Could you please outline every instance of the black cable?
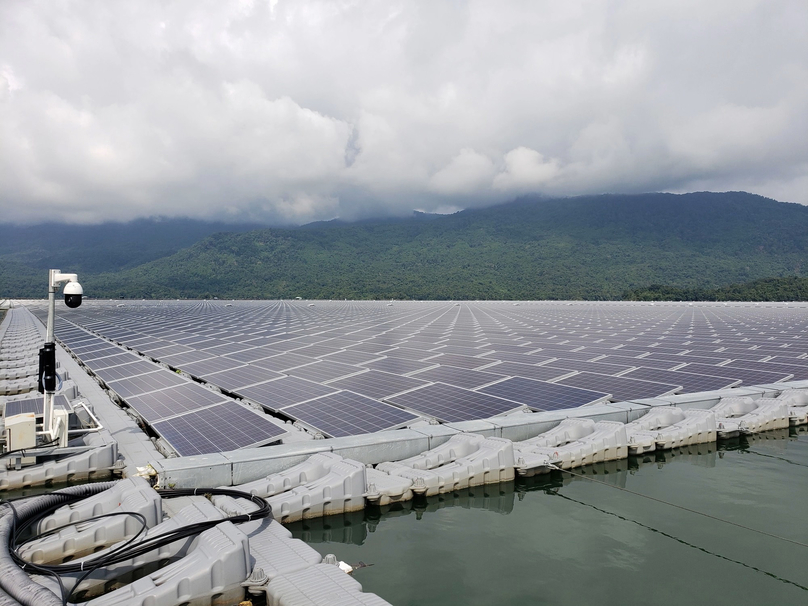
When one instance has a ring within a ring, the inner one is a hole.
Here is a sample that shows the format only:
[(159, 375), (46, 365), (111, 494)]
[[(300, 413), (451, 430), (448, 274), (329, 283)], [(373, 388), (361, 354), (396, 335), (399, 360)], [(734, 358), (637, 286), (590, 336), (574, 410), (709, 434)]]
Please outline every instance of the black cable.
[[(21, 544), (18, 540), (20, 535), (34, 524), (67, 503), (64, 502), (56, 504), (17, 525), (14, 533), (9, 542), (9, 550), (12, 557), (18, 564), (26, 568), (34, 568), (39, 572), (58, 575), (80, 573), (129, 560), (174, 542), (197, 535), (223, 522), (230, 522), (235, 524), (272, 517), (272, 509), (267, 501), (258, 496), (230, 489), (210, 488), (197, 489), (157, 490), (158, 494), (164, 498), (186, 496), (221, 495), (250, 500), (259, 507), (255, 511), (222, 519), (208, 520), (185, 526), (166, 533), (147, 538), (136, 543), (132, 540), (109, 553), (102, 554), (98, 557), (76, 563), (72, 562), (58, 565), (33, 565), (22, 558), (17, 551)], [(74, 497), (65, 500), (72, 502), (80, 500), (85, 497), (78, 498)]]
[[(12, 514), (12, 530), (9, 541), (16, 534), (19, 522), (19, 517), (16, 509), (10, 500), (3, 500), (0, 505), (7, 504), (11, 510)], [(67, 604), (68, 595), (59, 575), (57, 573), (50, 571), (43, 571), (43, 573), (54, 578), (60, 590), (60, 595), (63, 605)]]
[[(0, 459), (4, 458), (13, 454), (19, 453), (23, 453), (27, 450), (32, 449), (27, 447), (25, 448), (16, 449), (0, 453)], [(58, 437), (34, 447), (32, 448), (41, 448), (46, 447), (59, 441)]]

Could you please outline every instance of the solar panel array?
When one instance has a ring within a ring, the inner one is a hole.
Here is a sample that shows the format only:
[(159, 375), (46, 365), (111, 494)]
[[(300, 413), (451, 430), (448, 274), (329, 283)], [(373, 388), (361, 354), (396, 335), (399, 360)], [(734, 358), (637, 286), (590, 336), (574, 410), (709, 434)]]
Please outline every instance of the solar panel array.
[[(56, 334), (69, 343), (74, 352), (113, 389), (170, 441), (188, 453), (207, 448), (201, 437), (188, 441), (180, 436), (195, 419), (211, 425), (205, 435), (230, 422), (224, 417), (236, 398), (263, 407), (274, 419), (291, 420), (327, 436), (353, 435), (402, 426), (424, 417), (453, 422), (507, 414), (525, 407), (535, 410), (561, 410), (595, 402), (631, 400), (662, 395), (808, 378), (807, 305), (760, 305), (522, 302), (416, 302), (270, 301), (259, 302), (183, 301), (109, 303), (89, 300), (80, 309), (64, 311)], [(138, 352), (223, 392), (215, 392), (144, 359)], [(248, 422), (263, 417), (246, 408)], [(217, 440), (223, 450), (231, 436)], [(255, 438), (247, 431), (241, 441)]]
[[(131, 351), (65, 321), (59, 318), (56, 328), (57, 337), (124, 402), (135, 411), (182, 456), (220, 452), (275, 441), (288, 433), (282, 423), (265, 415), (260, 415), (223, 394), (205, 387)], [(112, 330), (117, 339), (129, 339), (130, 343), (154, 343), (156, 339), (143, 339), (143, 334), (134, 331)], [(204, 427), (204, 438), (194, 438), (192, 429), (178, 434), (177, 427), (185, 430), (188, 424)], [(167, 348), (173, 348), (174, 344), (169, 341)]]

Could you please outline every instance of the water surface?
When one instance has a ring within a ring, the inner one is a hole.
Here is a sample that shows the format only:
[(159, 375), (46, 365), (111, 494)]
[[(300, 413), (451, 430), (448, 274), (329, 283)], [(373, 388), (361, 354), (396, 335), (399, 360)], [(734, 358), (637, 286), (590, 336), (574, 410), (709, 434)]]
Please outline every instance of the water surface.
[(807, 604), (808, 596), (808, 548), (767, 536), (613, 488), (619, 487), (808, 545), (806, 517), (808, 498), (808, 435), (803, 428), (766, 433), (718, 446), (709, 444), (575, 470), (610, 486), (559, 473), (416, 500), (401, 505), (295, 523), (289, 529), (324, 554), (329, 552), (354, 565), (360, 561), (373, 565), (354, 572), (365, 591), (374, 592), (396, 606), (550, 604), (554, 605), (697, 604)]

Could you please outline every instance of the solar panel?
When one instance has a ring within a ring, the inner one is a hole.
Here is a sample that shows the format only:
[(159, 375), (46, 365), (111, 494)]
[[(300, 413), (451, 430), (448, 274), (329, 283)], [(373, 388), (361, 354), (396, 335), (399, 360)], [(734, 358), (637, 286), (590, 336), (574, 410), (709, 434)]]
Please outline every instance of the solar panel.
[(564, 369), (566, 370), (585, 371), (601, 374), (613, 375), (628, 370), (633, 366), (639, 366), (639, 364), (634, 364), (630, 366), (626, 365), (621, 365), (598, 361), (594, 362), (581, 361), (577, 360), (558, 359), (550, 362), (542, 366)]
[(280, 372), (284, 371), (313, 362), (313, 358), (293, 353), (285, 353), (256, 361), (252, 364), (258, 367)]
[(277, 352), (261, 346), (237, 352), (230, 353), (226, 355), (227, 358), (241, 362), (249, 363), (278, 354)]
[(649, 368), (639, 368), (620, 376), (671, 384), (678, 384), (682, 386), (684, 393), (717, 390), (732, 387), (741, 383), (741, 379), (735, 379), (677, 371), (662, 370)]
[(166, 418), (190, 411), (227, 401), (224, 396), (213, 391), (192, 383), (181, 385), (142, 395), (127, 397), (126, 402), (145, 419), (151, 423)]
[(200, 377), (206, 375), (238, 368), (244, 366), (244, 364), (221, 357), (215, 357), (182, 365), (179, 368), (193, 376)]
[(768, 372), (761, 370), (751, 370), (693, 363), (678, 369), (687, 372), (693, 372), (699, 374), (709, 374), (717, 376), (736, 378), (742, 379), (744, 385), (766, 384), (773, 383), (788, 379), (789, 375), (785, 373), (775, 372)]
[(390, 357), (386, 357), (363, 364), (362, 366), (372, 369), (383, 371), (395, 374), (402, 375), (423, 370), (436, 365), (428, 361), (424, 362)]
[(268, 409), (276, 411), (286, 406), (329, 394), (334, 393), (335, 389), (314, 383), (295, 377), (286, 377), (239, 390), (239, 394), (255, 402)]
[(364, 396), (346, 391), (342, 391), (335, 394), (326, 396), (305, 403), (284, 407), (283, 413), (312, 427), (324, 434), (333, 437), (365, 434), (394, 428), (418, 420), (418, 416), (409, 412)]
[(286, 371), (286, 374), (321, 383), (361, 372), (365, 369), (346, 364), (342, 364), (338, 362), (331, 362), (323, 360), (299, 367)]
[(433, 350), (434, 352), (446, 355), (458, 355), (468, 357), (472, 357), (489, 353), (493, 351), (491, 348), (483, 347), (478, 348), (470, 347), (463, 347), (447, 345)]
[(107, 382), (158, 371), (160, 367), (154, 363), (142, 359), (140, 360), (125, 364), (95, 371), (100, 378)]
[(707, 364), (713, 365), (725, 362), (730, 359), (730, 356), (706, 356), (695, 353), (691, 353), (679, 355), (661, 354), (653, 353), (643, 359), (650, 360), (660, 360), (680, 364), (688, 362)]
[(338, 362), (356, 365), (364, 363), (381, 358), (381, 355), (351, 350), (342, 350), (332, 354), (329, 354), (321, 358), (322, 360)]
[(433, 351), (429, 351), (418, 349), (414, 349), (410, 347), (398, 347), (387, 352), (387, 355), (398, 358), (422, 361), (437, 355), (437, 353)]
[(523, 404), (533, 409), (546, 411), (573, 408), (605, 399), (608, 394), (586, 389), (583, 389), (519, 377), (515, 377), (481, 389), (480, 392), (506, 399)]
[(367, 372), (331, 382), (328, 386), (340, 389), (349, 390), (372, 398), (379, 399), (426, 385), (425, 381), (414, 378), (399, 376), (381, 371), (371, 370)]
[(488, 372), (448, 366), (441, 366), (419, 372), (411, 376), (414, 378), (434, 382), (440, 382), (464, 388), (471, 389), (502, 379), (502, 375), (495, 374)]
[(438, 383), (386, 399), (390, 403), (445, 422), (456, 422), (477, 419), (482, 419), (504, 414), (520, 408), (516, 403), (481, 393), (475, 392), (452, 386)]
[[(234, 354), (239, 352), (243, 352), (246, 350), (253, 349), (253, 347), (238, 343), (234, 343), (230, 342), (211, 347), (206, 347), (204, 351), (213, 355), (220, 356)], [(272, 354), (267, 352), (263, 355), (265, 357)]]
[(97, 359), (111, 356), (122, 353), (125, 351), (119, 347), (111, 345), (107, 343), (107, 347), (92, 350), (82, 354), (76, 354), (82, 361), (86, 363)]
[(132, 353), (126, 352), (86, 362), (85, 363), (89, 368), (96, 372), (102, 369), (129, 363), (131, 362), (143, 360), (144, 359)]
[(513, 362), (503, 362), (487, 368), (486, 371), (496, 374), (506, 376), (512, 376), (528, 378), (545, 381), (562, 377), (573, 372), (567, 370), (545, 366), (538, 366)]
[(161, 358), (161, 362), (176, 368), (183, 368), (187, 365), (204, 360), (212, 359), (211, 354), (197, 351), (192, 351), (190, 352), (182, 353)]
[(245, 365), (241, 367), (222, 371), (214, 373), (202, 375), (204, 380), (221, 388), (231, 391), (238, 391), (246, 387), (274, 379), (285, 376), (282, 374), (257, 367)]
[(231, 401), (152, 424), (154, 428), (181, 456), (187, 456), (223, 452), (274, 441), (287, 433), (285, 429), (272, 421), (268, 416), (257, 413), (242, 405)]
[(363, 342), (356, 345), (351, 348), (352, 351), (359, 351), (367, 353), (376, 353), (374, 354), (384, 353), (388, 352), (391, 348), (391, 346), (381, 343)]
[[(649, 368), (653, 368), (663, 370), (668, 370), (677, 365), (676, 363), (660, 360), (650, 359), (646, 357), (641, 358), (619, 355), (609, 355), (604, 358), (599, 358), (597, 362), (606, 363), (622, 364), (626, 366), (641, 366)], [(681, 364), (684, 360), (678, 363)]]
[(635, 399), (649, 398), (674, 393), (680, 390), (682, 386), (678, 384), (673, 385), (622, 377), (615, 377), (586, 372), (578, 374), (558, 380), (556, 383), (575, 387), (597, 390), (606, 393), (610, 393), (614, 401), (625, 401)]
[(340, 351), (339, 349), (323, 345), (311, 345), (303, 347), (294, 350), (294, 353), (307, 356), (311, 358), (317, 358)]
[(144, 349), (140, 350), (141, 352), (146, 354), (150, 357), (157, 359), (163, 359), (170, 356), (174, 356), (191, 352), (191, 351), (195, 351), (182, 345), (171, 344), (164, 347)]
[(538, 355), (536, 354), (528, 355), (527, 351), (531, 351), (529, 348), (525, 353), (509, 352), (495, 352), (485, 355), (484, 359), (492, 361), (498, 360), (519, 363), (535, 365), (555, 358), (557, 356), (545, 355)]
[(493, 360), (486, 358), (481, 358), (455, 354), (442, 354), (429, 360), (430, 363), (436, 363), (445, 366), (450, 366), (459, 368), (476, 369), (491, 364)]
[(125, 399), (131, 396), (139, 395), (159, 390), (168, 387), (186, 384), (187, 380), (167, 370), (159, 369), (157, 371), (132, 377), (119, 379), (112, 381), (108, 381), (109, 387), (121, 397)]
[[(30, 413), (34, 413), (40, 416), (44, 414), (44, 396), (8, 401), (5, 406), (4, 413), (4, 417), (8, 417), (19, 414)], [(67, 399), (64, 395), (59, 394), (54, 396), (53, 403), (55, 409), (72, 410)]]
[(748, 361), (735, 360), (723, 366), (726, 368), (744, 368), (752, 370), (762, 370), (770, 372), (777, 372), (789, 375), (793, 375), (791, 378), (795, 380), (808, 378), (808, 368), (797, 365), (770, 361), (753, 364)]

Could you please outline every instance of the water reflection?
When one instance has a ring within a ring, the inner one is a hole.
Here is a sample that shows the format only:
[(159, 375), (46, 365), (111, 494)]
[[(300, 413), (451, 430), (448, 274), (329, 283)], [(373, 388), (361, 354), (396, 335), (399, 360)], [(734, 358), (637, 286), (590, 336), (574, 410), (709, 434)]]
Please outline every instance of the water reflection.
[(622, 488), (626, 488), (627, 476), (635, 473), (644, 466), (653, 465), (660, 469), (671, 463), (684, 463), (700, 467), (713, 468), (724, 452), (738, 450), (754, 454), (750, 447), (764, 445), (786, 448), (787, 442), (807, 433), (804, 426), (739, 437), (733, 440), (695, 445), (630, 457), (622, 460), (598, 463), (575, 469), (579, 477), (559, 472), (525, 478), (519, 477), (514, 481), (470, 488), (430, 497), (417, 497), (411, 501), (383, 506), (370, 506), (361, 511), (299, 521), (288, 526), (295, 536), (309, 543), (337, 543), (363, 545), (369, 534), (385, 521), (407, 516), (420, 520), (425, 516), (448, 507), (483, 510), (496, 514), (509, 515), (513, 510), (515, 500), (521, 501), (529, 492), (542, 491), (552, 494), (573, 482), (583, 482), (590, 478)]
[(294, 536), (308, 543), (338, 543), (362, 545), (367, 538), (368, 534), (374, 532), (381, 522), (414, 514), (416, 520), (421, 520), (424, 515), (449, 507), (486, 510), (498, 514), (509, 514), (513, 510), (515, 493), (514, 482), (503, 483), (481, 486), (460, 490), (431, 497), (416, 496), (413, 500), (384, 506), (370, 506), (361, 511), (305, 520), (288, 525)]

